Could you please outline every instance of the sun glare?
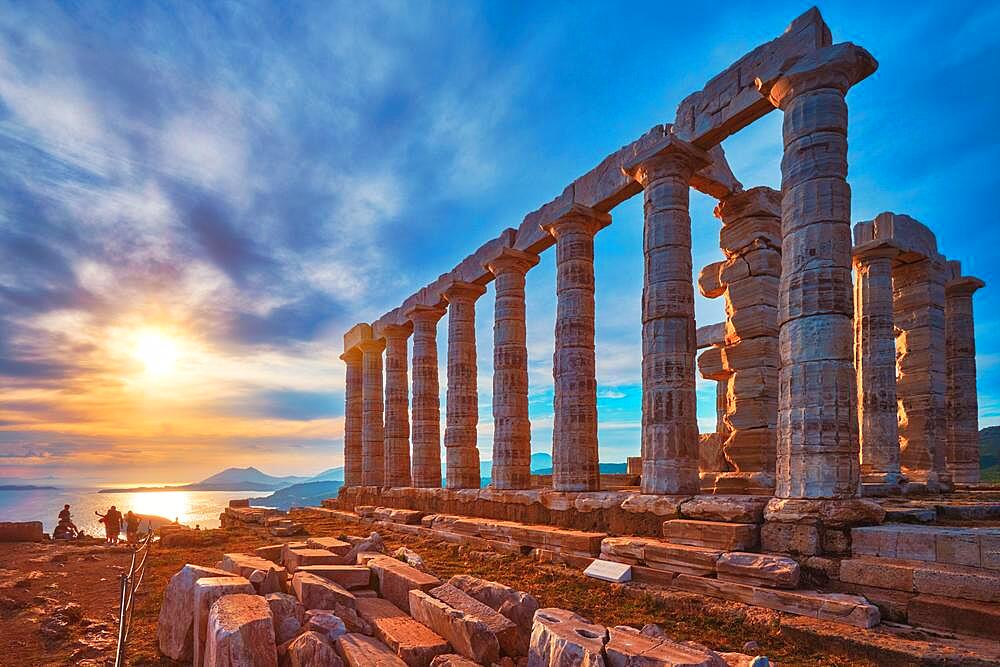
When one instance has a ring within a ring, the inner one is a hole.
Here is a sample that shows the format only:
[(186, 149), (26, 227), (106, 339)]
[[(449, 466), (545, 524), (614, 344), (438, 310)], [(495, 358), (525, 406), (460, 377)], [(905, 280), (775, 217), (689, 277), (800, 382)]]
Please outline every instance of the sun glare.
[(154, 376), (160, 376), (170, 373), (176, 366), (179, 355), (179, 348), (176, 340), (166, 335), (162, 331), (155, 329), (146, 329), (138, 332), (134, 353), (135, 358), (142, 363), (147, 374)]

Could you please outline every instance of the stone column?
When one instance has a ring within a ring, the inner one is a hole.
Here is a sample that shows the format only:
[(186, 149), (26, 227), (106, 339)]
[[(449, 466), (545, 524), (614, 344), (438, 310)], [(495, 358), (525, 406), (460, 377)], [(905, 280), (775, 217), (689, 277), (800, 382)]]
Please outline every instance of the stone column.
[(695, 357), (697, 350), (692, 272), (691, 223), (689, 212), (689, 181), (694, 172), (711, 163), (706, 153), (669, 135), (663, 142), (623, 166), (623, 170), (642, 185), (644, 194), (644, 249), (645, 269), (642, 314), (642, 431), (641, 444), (643, 461), (642, 492), (649, 494), (694, 494), (699, 492), (697, 405), (695, 382)]
[(382, 355), (385, 345), (384, 340), (366, 340), (357, 345), (363, 354), (363, 377), (362, 400), (363, 404), (362, 425), (362, 484), (366, 486), (384, 486), (384, 480), (383, 367)]
[(526, 489), (530, 487), (530, 466), (531, 448), (530, 423), (528, 415), (528, 377), (525, 314), (525, 273), (539, 262), (538, 256), (506, 247), (498, 257), (485, 267), (495, 276), (495, 294), (493, 404), (494, 430), (492, 484), (496, 489)]
[(897, 388), (901, 466), (905, 475), (913, 481), (926, 481), (929, 490), (938, 491), (950, 483), (947, 467), (947, 377), (945, 309), (945, 283), (948, 277), (943, 257), (938, 256), (895, 267), (893, 272), (894, 316), (896, 330)]
[(542, 227), (556, 239), (557, 285), (557, 312), (555, 328), (555, 350), (553, 360), (554, 394), (553, 459), (553, 488), (558, 491), (597, 491), (600, 486), (597, 425), (596, 386), (594, 271), (594, 234), (609, 223), (611, 217), (575, 203), (555, 221)]
[(446, 450), (446, 485), (448, 489), (479, 488), (481, 484), (477, 444), (478, 400), (477, 382), (478, 378), (475, 329), (475, 302), (486, 290), (482, 285), (453, 281), (443, 294), (449, 305), (448, 320), (448, 379), (446, 417), (446, 429), (444, 439)]
[(978, 439), (978, 406), (976, 378), (975, 342), (972, 297), (974, 292), (985, 286), (985, 282), (973, 277), (961, 277), (946, 283), (946, 304), (945, 308), (946, 328), (948, 411), (948, 424), (947, 435), (948, 449), (947, 466), (954, 483), (974, 484), (980, 482), (980, 465)]
[(363, 410), (363, 353), (355, 348), (344, 353), (339, 357), (346, 363), (345, 392), (344, 453), (344, 487), (361, 486), (363, 481), (362, 470)]
[(855, 498), (859, 491), (859, 452), (856, 401), (857, 384), (853, 358), (853, 300), (851, 278), (850, 188), (847, 182), (847, 110), (845, 95), (851, 86), (873, 72), (878, 65), (866, 50), (849, 43), (826, 47), (803, 58), (778, 80), (757, 83), (762, 93), (783, 112), (784, 155), (782, 162), (782, 263), (778, 312), (780, 357), (776, 481), (777, 498)]
[(385, 351), (385, 414), (384, 437), (384, 485), (392, 488), (409, 487), (411, 483), (410, 466), (409, 386), (408, 379), (407, 340), (412, 330), (412, 326), (408, 324), (404, 326), (394, 325), (381, 326), (376, 334), (384, 337), (386, 346)]
[(412, 367), (412, 485), (421, 488), (441, 488), (441, 461), (440, 406), (436, 331), (438, 322), (445, 312), (445, 308), (417, 305), (404, 313), (413, 324)]
[(898, 249), (881, 242), (856, 248), (854, 252), (855, 292), (854, 340), (858, 387), (858, 409), (862, 480), (866, 482), (895, 484), (900, 481), (900, 453), (897, 412), (896, 369), (892, 281), (893, 260), (898, 254)]

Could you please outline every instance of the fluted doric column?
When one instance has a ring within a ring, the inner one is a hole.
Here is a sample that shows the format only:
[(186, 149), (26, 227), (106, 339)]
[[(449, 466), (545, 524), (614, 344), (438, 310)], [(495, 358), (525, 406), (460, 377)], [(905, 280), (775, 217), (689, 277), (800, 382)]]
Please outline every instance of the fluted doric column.
[(899, 411), (900, 464), (909, 479), (926, 482), (931, 491), (943, 490), (951, 483), (947, 467), (947, 362), (946, 357), (945, 284), (948, 278), (944, 257), (937, 256), (895, 267), (893, 272), (894, 314), (896, 332), (897, 394)]
[(479, 488), (481, 484), (477, 443), (478, 407), (476, 338), (475, 333), (475, 301), (485, 293), (485, 287), (477, 284), (455, 281), (443, 292), (448, 304), (448, 379), (446, 417), (446, 429), (444, 439), (446, 451), (446, 487), (452, 489)]
[(973, 277), (961, 277), (946, 283), (946, 335), (948, 394), (948, 449), (947, 466), (954, 483), (974, 484), (980, 482), (980, 464), (978, 438), (978, 404), (976, 378), (975, 339), (972, 297), (974, 292), (985, 286), (985, 282)]
[(892, 278), (893, 260), (899, 254), (896, 247), (878, 241), (854, 249), (855, 291), (854, 343), (858, 383), (858, 412), (862, 478), (865, 482), (894, 484), (900, 480), (900, 454), (897, 411), (896, 370)]
[(784, 155), (782, 161), (782, 267), (779, 291), (779, 405), (775, 495), (780, 498), (817, 498), (856, 497), (859, 491), (859, 452), (856, 401), (857, 384), (853, 356), (853, 300), (851, 274), (850, 188), (847, 182), (847, 106), (844, 98), (850, 87), (873, 72), (878, 65), (866, 50), (849, 43), (826, 47), (804, 57), (776, 81), (758, 81), (758, 87), (783, 114)]
[(410, 463), (409, 385), (408, 380), (407, 340), (413, 327), (408, 323), (404, 325), (389, 325), (378, 327), (377, 335), (383, 336), (385, 340), (385, 413), (384, 436), (384, 485), (392, 488), (407, 487), (411, 485)]
[(344, 456), (344, 486), (349, 487), (363, 484), (362, 467), (363, 408), (363, 353), (357, 349), (351, 349), (340, 356), (346, 365), (345, 388)]
[(494, 441), (493, 445), (492, 486), (498, 489), (526, 489), (530, 487), (531, 434), (528, 413), (528, 379), (525, 314), (525, 273), (539, 262), (538, 256), (506, 247), (497, 258), (488, 263), (486, 267), (495, 277), (494, 371), (493, 390)]
[(555, 328), (555, 349), (553, 361), (554, 393), (553, 460), (553, 488), (558, 491), (597, 491), (600, 486), (596, 398), (594, 236), (598, 230), (610, 223), (611, 217), (575, 203), (560, 218), (542, 227), (556, 239), (557, 297), (557, 312)]
[(695, 357), (697, 350), (692, 272), (691, 225), (689, 210), (689, 180), (694, 173), (711, 162), (706, 152), (668, 135), (663, 142), (623, 166), (624, 170), (642, 185), (644, 194), (644, 247), (645, 269), (642, 312), (642, 443), (643, 473), (641, 479), (642, 492), (654, 494), (699, 493), (697, 405), (695, 385)]
[(418, 305), (404, 313), (413, 324), (412, 367), (412, 485), (419, 488), (441, 488), (441, 458), (440, 407), (437, 346), (437, 323), (446, 312), (444, 308)]
[(382, 353), (385, 347), (384, 340), (366, 340), (357, 345), (363, 354), (362, 397), (363, 406), (362, 421), (362, 484), (366, 486), (384, 486), (384, 433), (383, 410), (384, 405), (383, 386), (383, 366)]

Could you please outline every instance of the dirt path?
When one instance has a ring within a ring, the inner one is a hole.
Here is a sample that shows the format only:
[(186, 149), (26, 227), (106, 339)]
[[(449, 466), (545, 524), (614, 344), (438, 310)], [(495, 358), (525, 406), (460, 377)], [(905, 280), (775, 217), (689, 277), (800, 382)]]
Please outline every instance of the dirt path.
[[(583, 577), (581, 573), (562, 566), (541, 564), (531, 558), (473, 551), (442, 543), (389, 532), (382, 535), (388, 547), (407, 546), (421, 554), (429, 570), (442, 579), (461, 572), (487, 578), (533, 593), (543, 605), (571, 609), (604, 625), (659, 623), (673, 639), (695, 641), (720, 651), (739, 651), (748, 640), (759, 643), (758, 652), (783, 665), (826, 666), (870, 665), (874, 663), (824, 654), (781, 636), (778, 613), (679, 592), (652, 594), (633, 588), (608, 584)], [(0, 665), (104, 665), (113, 655), (118, 597), (118, 576), (129, 561), (127, 554), (100, 547), (79, 548), (63, 545), (0, 544), (0, 606)], [(218, 544), (193, 548), (156, 548), (151, 555), (151, 564), (137, 601), (129, 650), (130, 665), (176, 665), (157, 651), (156, 624), (164, 587), (171, 576), (186, 562), (214, 566), (225, 552), (245, 551), (280, 540), (248, 530), (223, 533)], [(312, 535), (331, 536), (365, 533), (360, 527), (307, 513), (296, 517)], [(64, 610), (68, 603), (80, 604), (78, 622), (73, 608)], [(49, 619), (65, 619), (64, 626)]]

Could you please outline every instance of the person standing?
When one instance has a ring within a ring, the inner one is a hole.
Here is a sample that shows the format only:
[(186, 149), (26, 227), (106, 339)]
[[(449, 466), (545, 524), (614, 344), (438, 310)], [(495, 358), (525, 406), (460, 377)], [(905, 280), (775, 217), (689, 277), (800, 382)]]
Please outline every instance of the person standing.
[(127, 542), (130, 544), (134, 544), (137, 540), (140, 521), (140, 517), (131, 510), (129, 510), (125, 515), (125, 522)]
[(102, 515), (95, 511), (95, 514), (100, 517), (100, 522), (104, 524), (106, 533), (106, 544), (117, 544), (119, 540), (122, 516), (113, 504), (106, 514)]

